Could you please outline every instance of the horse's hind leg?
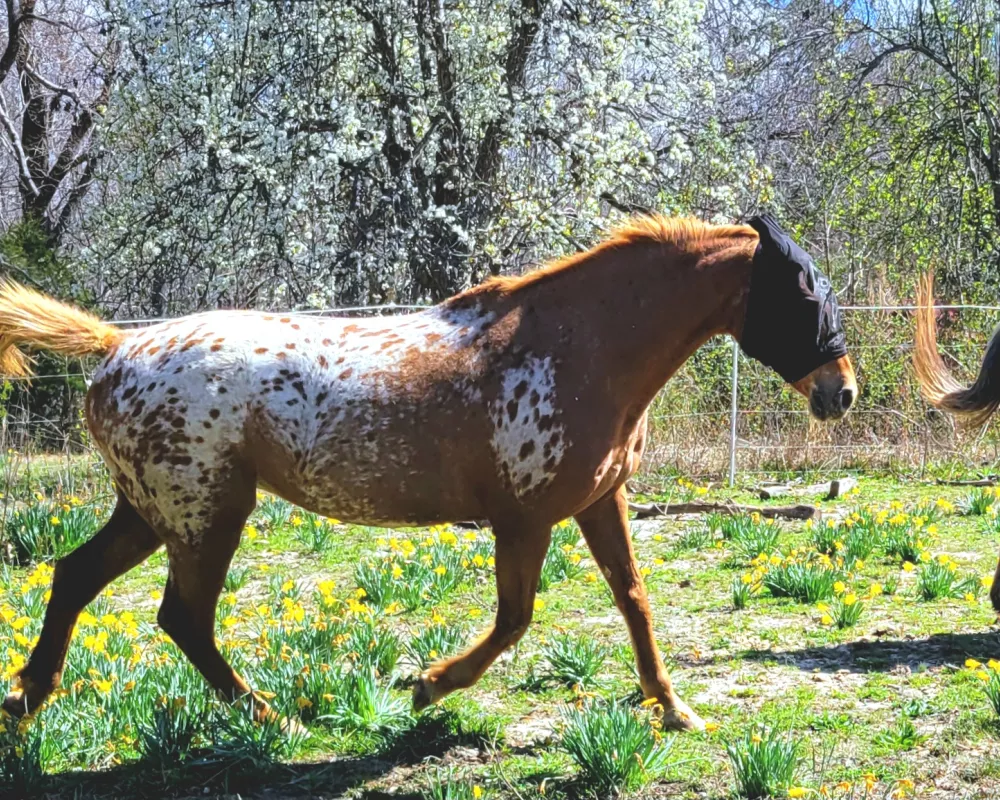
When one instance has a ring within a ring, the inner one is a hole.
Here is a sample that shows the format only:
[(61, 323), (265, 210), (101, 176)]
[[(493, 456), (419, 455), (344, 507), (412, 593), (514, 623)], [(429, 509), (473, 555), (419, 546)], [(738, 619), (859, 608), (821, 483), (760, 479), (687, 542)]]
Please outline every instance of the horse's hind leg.
[(79, 614), (109, 582), (142, 562), (162, 544), (153, 530), (138, 514), (126, 498), (119, 494), (118, 502), (108, 523), (92, 538), (56, 564), (50, 598), (40, 636), (28, 662), (19, 675), (20, 690), (11, 693), (4, 702), (3, 709), (16, 717), (33, 712), (58, 685), (72, 632)]
[(593, 556), (613, 592), (616, 603), (628, 626), (636, 659), (641, 686), (646, 697), (657, 699), (664, 707), (664, 726), (676, 729), (702, 729), (705, 723), (675, 694), (655, 642), (650, 609), (644, 583), (633, 553), (629, 533), (625, 487), (597, 502), (576, 517)]
[[(168, 542), (169, 574), (157, 621), (178, 647), (219, 694), (231, 701), (251, 693), (250, 687), (232, 668), (217, 649), (214, 636), (216, 609), (232, 557), (239, 543), (243, 526), (253, 506), (253, 483), (249, 487), (249, 502), (241, 501), (236, 508), (231, 507), (217, 512), (211, 524), (194, 540), (171, 537)], [(257, 719), (263, 719), (270, 712), (264, 699), (254, 696)], [(238, 493), (245, 494), (247, 487), (241, 486)]]
[(517, 642), (525, 632), (531, 620), (538, 581), (551, 536), (551, 528), (544, 525), (523, 523), (519, 525), (494, 525), (496, 540), (495, 562), (498, 602), (495, 624), (480, 640), (464, 653), (433, 665), (420, 677), (413, 691), (413, 706), (418, 711), (456, 690), (472, 686), (502, 652)]

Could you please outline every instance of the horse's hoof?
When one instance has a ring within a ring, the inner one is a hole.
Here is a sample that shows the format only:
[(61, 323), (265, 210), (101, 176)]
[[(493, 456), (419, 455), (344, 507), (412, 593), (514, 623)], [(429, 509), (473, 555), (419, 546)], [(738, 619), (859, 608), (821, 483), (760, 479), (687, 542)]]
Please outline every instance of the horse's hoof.
[(664, 711), (661, 721), (663, 729), (677, 731), (695, 731), (702, 732), (706, 730), (705, 722), (682, 700), (676, 697), (673, 706)]
[(27, 715), (29, 711), (26, 698), (23, 692), (19, 691), (15, 691), (8, 694), (0, 708), (1, 709), (15, 719), (20, 719)]
[(424, 676), (420, 676), (414, 686), (412, 694), (412, 705), (414, 712), (420, 712), (435, 702), (432, 685), (428, 678)]

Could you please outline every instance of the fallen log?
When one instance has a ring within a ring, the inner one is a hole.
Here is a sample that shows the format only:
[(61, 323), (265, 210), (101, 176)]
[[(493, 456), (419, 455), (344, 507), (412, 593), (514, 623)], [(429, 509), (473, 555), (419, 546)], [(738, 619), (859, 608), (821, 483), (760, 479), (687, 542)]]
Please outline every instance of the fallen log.
[(758, 495), (763, 501), (787, 495), (808, 496), (817, 496), (821, 495), (827, 500), (832, 500), (844, 495), (856, 486), (857, 480), (851, 477), (844, 477), (821, 483), (805, 486), (781, 485), (764, 486), (758, 489)]
[(951, 486), (988, 487), (996, 485), (998, 481), (998, 476), (989, 476), (979, 479), (954, 480), (938, 479), (934, 480), (936, 485)]
[(630, 503), (628, 508), (636, 514), (636, 519), (642, 519), (683, 514), (701, 514), (716, 513), (730, 515), (756, 513), (765, 518), (780, 518), (800, 520), (820, 519), (823, 513), (816, 507), (803, 504), (788, 506), (748, 506), (729, 503), (708, 503), (691, 502), (687, 503), (650, 503), (646, 504)]

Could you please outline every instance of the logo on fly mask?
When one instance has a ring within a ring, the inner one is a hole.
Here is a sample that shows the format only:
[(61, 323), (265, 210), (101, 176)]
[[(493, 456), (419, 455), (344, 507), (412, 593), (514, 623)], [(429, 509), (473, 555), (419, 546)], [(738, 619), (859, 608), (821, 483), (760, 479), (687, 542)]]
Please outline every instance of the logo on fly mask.
[(846, 338), (842, 327), (839, 305), (829, 280), (815, 265), (809, 255), (784, 232), (769, 213), (752, 219), (747, 223), (758, 232), (760, 239), (753, 261), (751, 281), (740, 346), (747, 355), (774, 369), (787, 382), (794, 383), (822, 365), (847, 354)]

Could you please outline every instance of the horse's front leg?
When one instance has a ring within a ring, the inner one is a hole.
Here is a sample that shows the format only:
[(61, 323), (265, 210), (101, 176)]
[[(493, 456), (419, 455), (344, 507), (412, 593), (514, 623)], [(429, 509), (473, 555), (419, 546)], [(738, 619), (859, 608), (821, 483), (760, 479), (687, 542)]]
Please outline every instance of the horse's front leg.
[(531, 621), (538, 581), (551, 536), (551, 526), (522, 522), (518, 524), (494, 525), (496, 544), (495, 564), (498, 601), (495, 623), (471, 648), (456, 657), (433, 664), (419, 679), (413, 691), (413, 707), (418, 711), (456, 690), (472, 686), (501, 653), (520, 639)]
[(704, 722), (675, 694), (655, 642), (650, 609), (644, 583), (632, 550), (627, 512), (628, 508), (625, 490), (623, 486), (617, 492), (600, 500), (576, 517), (593, 556), (613, 592), (616, 604), (628, 625), (642, 689), (647, 698), (654, 698), (662, 704), (664, 711), (663, 723), (665, 727), (678, 730), (689, 729), (704, 730)]

